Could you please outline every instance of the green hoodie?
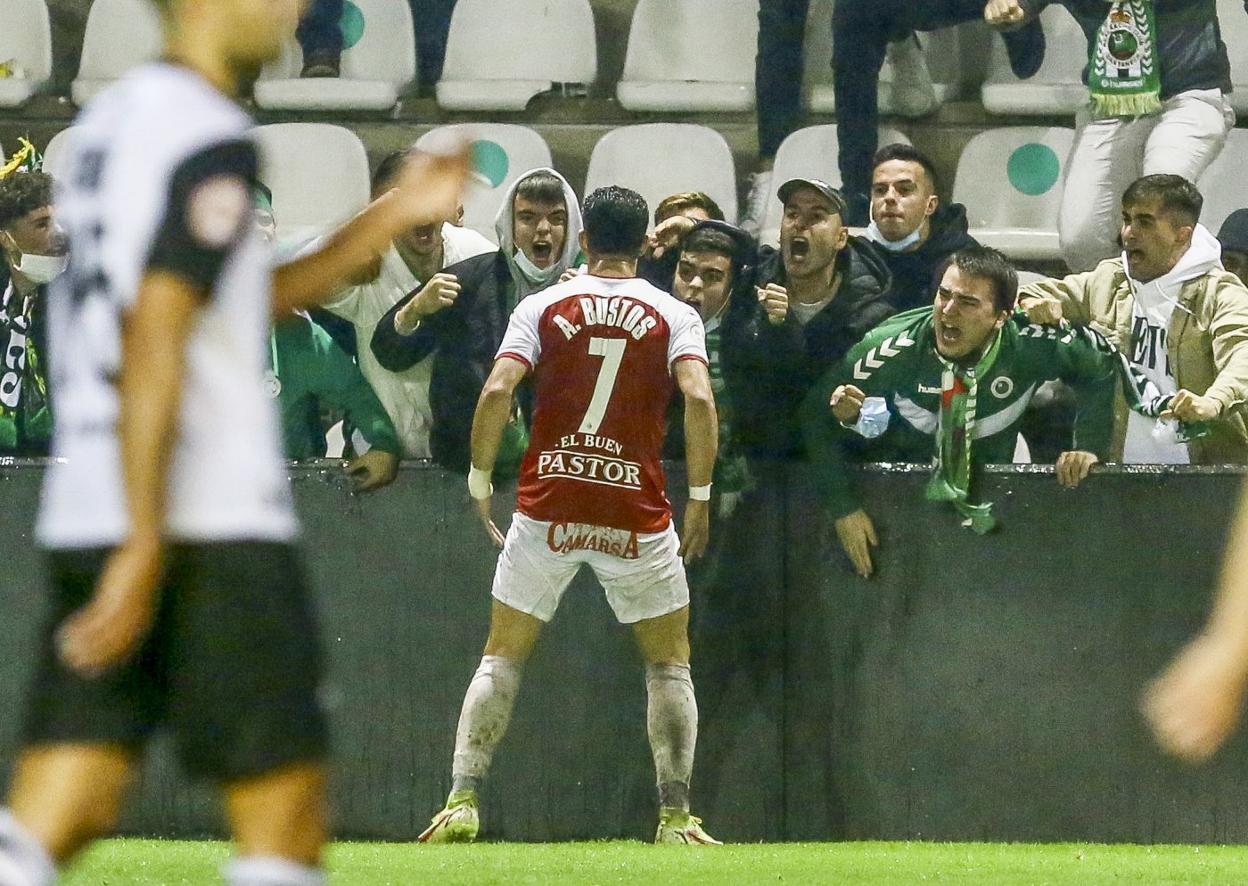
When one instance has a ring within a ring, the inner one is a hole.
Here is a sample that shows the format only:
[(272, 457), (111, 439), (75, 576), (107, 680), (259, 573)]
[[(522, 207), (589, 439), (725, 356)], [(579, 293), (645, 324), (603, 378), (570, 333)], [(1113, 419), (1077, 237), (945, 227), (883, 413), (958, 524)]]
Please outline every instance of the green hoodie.
[[(931, 307), (922, 307), (896, 315), (875, 328), (813, 387), (803, 406), (803, 428), (817, 486), (834, 517), (838, 519), (862, 507), (846, 464), (851, 461), (932, 462), (940, 413), (943, 366), (936, 353)], [(1028, 404), (1042, 382), (1058, 378), (1075, 388), (1079, 405), (1075, 426), (1076, 448), (1106, 457), (1111, 445), (1114, 396), (1119, 379), (1132, 406), (1145, 414), (1158, 415), (1168, 401), (1127, 363), (1103, 337), (1089, 328), (1064, 328), (1030, 325), (1020, 312), (1004, 325), (998, 357), (980, 384), (975, 431), (971, 452), (972, 464), (1012, 463), (1021, 419)], [(869, 397), (882, 398), (887, 408), (887, 427), (872, 439), (836, 421), (829, 406), (830, 395), (841, 385), (855, 385)]]

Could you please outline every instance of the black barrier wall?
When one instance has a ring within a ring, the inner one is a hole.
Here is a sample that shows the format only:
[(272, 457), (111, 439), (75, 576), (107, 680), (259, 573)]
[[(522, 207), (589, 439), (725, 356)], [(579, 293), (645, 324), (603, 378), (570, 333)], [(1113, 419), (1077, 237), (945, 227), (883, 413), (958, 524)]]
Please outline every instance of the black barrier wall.
[[(692, 571), (694, 673), (702, 716), (693, 800), (712, 832), (729, 840), (934, 839), (1248, 842), (1248, 742), (1237, 738), (1213, 764), (1197, 770), (1170, 763), (1151, 747), (1136, 711), (1141, 686), (1203, 621), (1241, 475), (1200, 469), (1099, 471), (1078, 491), (1061, 490), (1047, 468), (1001, 469), (984, 484), (1004, 525), (985, 539), (960, 528), (951, 512), (923, 501), (923, 468), (865, 471), (862, 482), (881, 533), (877, 576), (867, 582), (851, 576), (799, 468), (775, 466), (729, 522), (716, 528), (712, 556)], [(457, 711), (485, 638), (494, 555), (470, 511), (462, 479), (422, 465), (406, 465), (394, 486), (364, 498), (351, 495), (336, 465), (291, 468), (331, 668), (325, 696), (332, 709), (337, 756), (333, 799), (338, 833), (352, 837), (411, 839), (445, 798)], [(616, 625), (592, 578), (579, 577), (525, 672), (514, 720), (482, 800), (487, 835), (514, 841), (650, 836), (654, 819), (653, 773), (645, 738), (643, 673), (628, 631)], [(42, 599), (42, 563), (29, 534), (42, 470), (35, 464), (0, 463), (0, 614), (0, 775), (8, 772)], [(211, 792), (183, 782), (158, 743), (125, 821), (128, 832), (181, 836), (221, 832)]]

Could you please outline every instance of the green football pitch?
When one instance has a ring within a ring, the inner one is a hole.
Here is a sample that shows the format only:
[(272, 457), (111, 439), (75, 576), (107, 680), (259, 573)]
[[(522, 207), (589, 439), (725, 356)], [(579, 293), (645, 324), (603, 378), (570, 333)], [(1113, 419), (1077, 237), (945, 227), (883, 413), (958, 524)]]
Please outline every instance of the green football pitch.
[[(328, 852), (328, 866), (333, 884), (369, 886), (428, 884), (432, 886), (546, 884), (786, 884), (897, 884), (920, 883), (1028, 884), (1230, 884), (1248, 880), (1248, 847), (1095, 845), (1091, 844), (847, 843), (736, 845), (715, 848), (658, 847), (632, 842), (549, 844), (488, 844), (428, 847), (403, 844), (339, 843)], [(69, 886), (166, 886), (219, 883), (217, 869), (229, 852), (224, 843), (139, 840), (101, 841), (75, 865), (63, 882)]]

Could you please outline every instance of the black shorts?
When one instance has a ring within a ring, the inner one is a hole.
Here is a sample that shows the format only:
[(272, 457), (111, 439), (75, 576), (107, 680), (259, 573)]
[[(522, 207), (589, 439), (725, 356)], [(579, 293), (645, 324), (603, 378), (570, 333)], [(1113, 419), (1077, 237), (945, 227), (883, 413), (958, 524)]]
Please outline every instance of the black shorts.
[(168, 551), (156, 621), (140, 652), (123, 666), (97, 679), (83, 679), (64, 667), (56, 654), (55, 631), (65, 618), (88, 601), (109, 550), (56, 551), (49, 555), (53, 598), (49, 620), (40, 639), (40, 656), (26, 713), (24, 740), (27, 745), (66, 743), (115, 743), (139, 749), (158, 726), (171, 729), (182, 764), (192, 776), (228, 781), (264, 773), (293, 762), (323, 759), (327, 751), (327, 729), (318, 694), (322, 673), (321, 643), (299, 557), (289, 544), (241, 542), (172, 545)]

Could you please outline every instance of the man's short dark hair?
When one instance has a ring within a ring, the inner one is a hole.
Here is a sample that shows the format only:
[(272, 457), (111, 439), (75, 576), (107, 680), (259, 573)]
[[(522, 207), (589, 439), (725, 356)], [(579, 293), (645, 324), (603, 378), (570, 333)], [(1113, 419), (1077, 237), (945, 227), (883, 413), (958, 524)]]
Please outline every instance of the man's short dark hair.
[(1122, 197), (1122, 206), (1134, 205), (1143, 199), (1157, 198), (1160, 202), (1162, 209), (1173, 216), (1182, 225), (1195, 225), (1198, 221), (1203, 205), (1203, 198), (1196, 186), (1182, 176), (1170, 174), (1151, 174), (1137, 179), (1129, 185)]
[(53, 180), (51, 176), (41, 172), (15, 172), (0, 180), (0, 228), (8, 228), (16, 221), (31, 212), (52, 205), (53, 199)]
[(913, 146), (903, 143), (893, 143), (881, 147), (874, 156), (872, 166), (872, 171), (885, 162), (896, 161), (911, 162), (919, 165), (926, 173), (930, 181), (933, 191), (939, 190), (939, 178), (933, 163), (927, 155)]
[(523, 198), (531, 202), (541, 204), (561, 204), (565, 203), (564, 183), (559, 177), (549, 172), (537, 171), (528, 174), (521, 178), (517, 185), (514, 196)]
[(649, 220), (649, 211), (645, 201), (636, 191), (613, 185), (597, 189), (585, 198), (582, 212), (584, 229), (589, 253), (601, 256), (638, 256), (644, 244)]
[(654, 223), (657, 225), (669, 218), (674, 217), (691, 208), (699, 208), (706, 212), (708, 217), (714, 220), (723, 221), (725, 217), (721, 208), (709, 195), (703, 192), (682, 192), (665, 197), (657, 206), (654, 213)]
[(392, 152), (384, 157), (373, 174), (371, 181), (371, 189), (374, 194), (386, 189), (388, 185), (392, 183), (414, 151), (411, 147)]
[(720, 254), (735, 260), (737, 252), (737, 246), (729, 235), (722, 231), (707, 227), (694, 229), (684, 240), (681, 246), (681, 252), (707, 252)]
[(1018, 280), (1017, 273), (1006, 257), (1000, 252), (988, 246), (977, 245), (966, 247), (953, 254), (940, 265), (936, 275), (937, 285), (950, 267), (955, 266), (964, 275), (988, 280), (992, 284), (994, 309), (998, 311), (1011, 311), (1017, 302)]

